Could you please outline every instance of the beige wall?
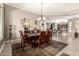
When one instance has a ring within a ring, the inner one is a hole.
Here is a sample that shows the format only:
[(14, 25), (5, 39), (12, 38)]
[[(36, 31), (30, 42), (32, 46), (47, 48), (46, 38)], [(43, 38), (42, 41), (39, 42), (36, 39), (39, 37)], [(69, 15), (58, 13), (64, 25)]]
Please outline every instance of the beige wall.
[(1, 3), (0, 6), (0, 39), (1, 41), (2, 33), (2, 25), (1, 14)]
[[(19, 36), (19, 30), (23, 30), (24, 29), (20, 26), (22, 26), (21, 23), (21, 19), (26, 18), (27, 18), (27, 17), (32, 19), (32, 21), (33, 21), (39, 17), (38, 15), (30, 13), (30, 12), (25, 11), (12, 7), (5, 5), (5, 34), (4, 32), (5, 36), (5, 39), (8, 39), (9, 35), (9, 26), (10, 24), (13, 25), (13, 36), (17, 38), (19, 38), (20, 34)], [(16, 34), (16, 35), (15, 36), (15, 34)]]

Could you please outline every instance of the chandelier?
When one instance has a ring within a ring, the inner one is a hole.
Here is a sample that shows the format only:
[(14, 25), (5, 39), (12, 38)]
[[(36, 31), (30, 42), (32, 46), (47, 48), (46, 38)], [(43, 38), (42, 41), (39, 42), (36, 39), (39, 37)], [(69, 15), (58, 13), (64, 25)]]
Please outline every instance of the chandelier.
[(39, 21), (40, 20), (45, 21), (46, 18), (44, 17), (43, 12), (43, 3), (41, 3), (41, 15), (39, 16), (42, 16), (37, 19)]
[(43, 3), (41, 3), (41, 20), (43, 20)]

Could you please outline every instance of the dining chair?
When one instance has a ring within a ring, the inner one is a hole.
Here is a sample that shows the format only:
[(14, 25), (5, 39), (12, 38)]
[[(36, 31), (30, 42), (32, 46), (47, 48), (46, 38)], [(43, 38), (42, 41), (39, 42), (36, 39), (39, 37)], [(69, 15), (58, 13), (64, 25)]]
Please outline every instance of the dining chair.
[(21, 43), (21, 48), (22, 46), (22, 45), (24, 38), (22, 31), (18, 32), (20, 33)]
[(37, 47), (38, 45), (39, 39), (39, 35), (34, 35), (36, 36), (31, 36), (32, 41), (31, 39), (32, 43), (31, 41), (32, 44), (32, 47)]
[(49, 42), (51, 39), (52, 41), (52, 30), (48, 30), (47, 33), (46, 39), (47, 37), (46, 41)]
[(29, 38), (24, 35), (22, 31), (18, 32), (20, 33), (21, 41), (21, 46), (23, 49), (24, 52), (25, 44), (26, 42), (28, 45), (28, 40)]
[(45, 43), (46, 31), (41, 31), (40, 35), (39, 36), (38, 46), (40, 47), (42, 43), (43, 45)]

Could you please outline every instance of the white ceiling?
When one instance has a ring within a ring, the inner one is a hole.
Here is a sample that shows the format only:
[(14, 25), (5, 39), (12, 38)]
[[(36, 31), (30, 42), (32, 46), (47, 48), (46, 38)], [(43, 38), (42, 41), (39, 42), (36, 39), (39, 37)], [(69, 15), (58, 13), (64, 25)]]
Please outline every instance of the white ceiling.
[[(71, 13), (79, 10), (79, 3), (43, 3), (43, 7), (42, 5), (43, 9), (43, 14), (46, 15), (63, 15)], [(21, 9), (27, 11), (40, 15), (41, 13), (41, 4), (39, 3), (6, 3), (6, 5), (7, 5)]]

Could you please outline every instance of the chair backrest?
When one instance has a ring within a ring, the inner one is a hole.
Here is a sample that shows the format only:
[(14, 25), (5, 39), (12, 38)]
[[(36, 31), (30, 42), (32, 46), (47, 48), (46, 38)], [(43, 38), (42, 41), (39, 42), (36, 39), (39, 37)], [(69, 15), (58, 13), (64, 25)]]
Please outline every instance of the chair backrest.
[(28, 31), (24, 31), (24, 33), (28, 33)]
[(29, 39), (28, 35), (30, 31), (24, 31), (24, 40), (28, 40)]
[(46, 37), (46, 31), (42, 31), (41, 34), (41, 36)]
[(41, 32), (39, 38), (40, 36), (40, 42), (45, 42), (46, 35), (46, 31), (43, 31)]
[(24, 36), (22, 31), (18, 32), (20, 33), (21, 40), (24, 40)]
[(52, 30), (48, 30), (50, 31), (47, 31), (47, 35), (49, 39), (50, 38), (52, 37)]

